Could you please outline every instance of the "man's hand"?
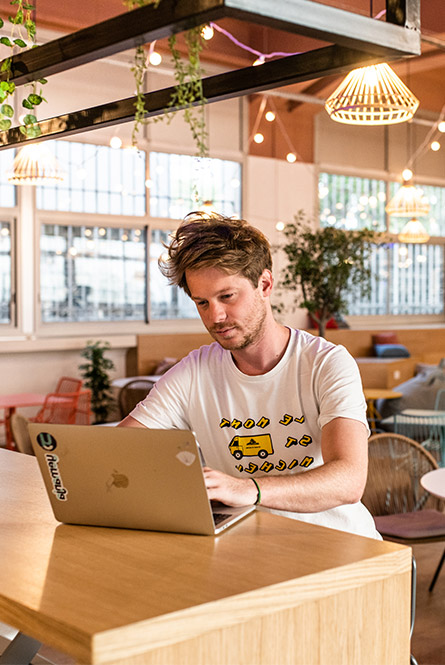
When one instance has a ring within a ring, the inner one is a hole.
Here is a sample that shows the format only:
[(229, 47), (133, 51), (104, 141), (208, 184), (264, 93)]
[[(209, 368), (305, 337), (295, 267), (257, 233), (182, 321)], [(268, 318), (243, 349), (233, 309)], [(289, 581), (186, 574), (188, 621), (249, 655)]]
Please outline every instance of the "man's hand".
[(205, 466), (203, 469), (206, 486), (209, 498), (231, 506), (241, 506), (254, 504), (257, 498), (257, 490), (253, 481), (249, 478), (243, 479), (236, 478)]

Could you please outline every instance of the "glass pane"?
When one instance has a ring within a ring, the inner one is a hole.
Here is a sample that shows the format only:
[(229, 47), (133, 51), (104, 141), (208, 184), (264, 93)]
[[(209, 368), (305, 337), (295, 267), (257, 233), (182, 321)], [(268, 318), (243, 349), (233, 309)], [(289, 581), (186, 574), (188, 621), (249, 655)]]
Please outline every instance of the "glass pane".
[(87, 226), (69, 226), (53, 224), (43, 224), (41, 231), (40, 247), (41, 251), (41, 313), (43, 322), (117, 321), (132, 320), (144, 321), (146, 317), (146, 233), (139, 229)]
[(347, 294), (348, 310), (348, 315), (385, 315), (388, 311), (388, 290), (389, 280), (388, 249), (386, 245), (375, 246), (368, 259), (368, 264), (371, 268), (371, 292), (369, 297), (364, 297), (357, 291), (352, 291)]
[[(241, 165), (237, 162), (210, 158), (202, 159), (191, 156), (166, 153), (150, 152), (150, 214), (154, 217), (165, 217), (175, 219), (181, 219), (190, 212), (196, 210), (205, 201), (211, 201), (214, 210), (227, 216), (241, 216)], [(195, 192), (197, 193), (200, 201), (196, 202)]]
[(150, 301), (151, 319), (158, 319), (193, 318), (198, 318), (196, 306), (186, 293), (177, 287), (169, 285), (167, 280), (161, 273), (158, 266), (158, 259), (165, 250), (164, 243), (168, 244), (170, 240), (170, 232), (157, 229), (151, 231), (150, 256)]
[(8, 222), (0, 222), (0, 324), (9, 324), (12, 322), (11, 305), (11, 285), (12, 264), (11, 247), (11, 224)]
[(114, 149), (110, 147), (66, 141), (51, 141), (46, 144), (54, 151), (62, 169), (66, 172), (66, 179), (57, 185), (47, 184), (36, 188), (37, 209), (79, 212), (82, 213), (145, 216), (145, 153), (129, 149)]
[(393, 244), (391, 248), (391, 285), (390, 314), (442, 314), (444, 310), (444, 295), (443, 291), (444, 273), (444, 247), (437, 245), (411, 244)]
[(321, 226), (334, 226), (345, 229), (354, 230), (365, 228), (381, 231), (385, 231), (386, 182), (382, 180), (371, 179), (324, 173), (319, 174), (319, 210)]
[[(436, 236), (441, 237), (445, 236), (445, 188), (436, 186), (426, 185), (418, 185), (418, 189), (422, 191), (424, 197), (428, 202), (430, 207), (430, 211), (428, 215), (419, 217), (419, 220), (431, 236)], [(390, 216), (390, 231), (394, 233), (400, 233), (408, 219), (395, 216)], [(390, 188), (392, 198), (402, 185), (399, 183), (391, 183)]]

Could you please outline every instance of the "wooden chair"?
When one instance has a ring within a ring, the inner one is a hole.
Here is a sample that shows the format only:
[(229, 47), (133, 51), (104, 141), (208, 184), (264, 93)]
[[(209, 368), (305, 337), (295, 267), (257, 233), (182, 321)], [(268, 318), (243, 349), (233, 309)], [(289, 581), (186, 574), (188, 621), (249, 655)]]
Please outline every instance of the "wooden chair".
[(120, 389), (118, 396), (118, 402), (120, 413), (122, 419), (126, 417), (141, 400), (143, 400), (150, 391), (154, 385), (154, 382), (144, 379), (136, 379), (129, 382)]
[[(404, 544), (422, 543), (445, 541), (445, 523), (444, 502), (430, 495), (420, 484), (421, 476), (439, 466), (431, 454), (417, 442), (397, 433), (379, 433), (371, 436), (369, 440), (369, 462), (367, 483), (362, 501), (373, 515), (377, 529), (385, 539)], [(443, 555), (428, 590), (432, 592), (444, 560)]]

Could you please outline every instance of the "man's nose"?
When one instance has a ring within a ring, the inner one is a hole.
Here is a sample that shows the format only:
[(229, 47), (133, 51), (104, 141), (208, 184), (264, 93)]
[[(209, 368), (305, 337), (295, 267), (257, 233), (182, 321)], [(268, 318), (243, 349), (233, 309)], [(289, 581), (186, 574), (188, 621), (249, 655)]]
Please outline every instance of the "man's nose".
[(225, 309), (223, 304), (218, 302), (210, 303), (209, 312), (210, 317), (213, 323), (217, 323), (222, 322), (226, 319), (226, 314)]

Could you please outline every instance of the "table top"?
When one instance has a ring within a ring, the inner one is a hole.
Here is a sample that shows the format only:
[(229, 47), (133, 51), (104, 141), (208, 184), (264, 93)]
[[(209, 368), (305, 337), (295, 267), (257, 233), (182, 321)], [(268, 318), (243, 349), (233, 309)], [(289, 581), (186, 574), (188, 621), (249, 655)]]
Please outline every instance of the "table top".
[(393, 399), (398, 398), (403, 396), (401, 392), (394, 391), (390, 389), (378, 388), (364, 388), (364, 393), (366, 401), (367, 400), (386, 399)]
[(439, 468), (431, 471), (424, 475), (420, 480), (422, 486), (429, 492), (435, 496), (439, 498), (445, 499), (445, 468)]
[(258, 511), (216, 537), (62, 525), (54, 519), (35, 458), (11, 451), (0, 450), (0, 620), (31, 636), (73, 656), (82, 662), (103, 663), (142, 653), (150, 647), (162, 646), (181, 635), (188, 639), (210, 629), (236, 624), (242, 618), (268, 612), (271, 607), (284, 610), (306, 601), (339, 592), (410, 570), (411, 556), (409, 548), (300, 522)]
[(126, 377), (114, 379), (112, 382), (112, 386), (117, 388), (121, 388), (128, 384), (129, 382), (139, 380), (147, 380), (155, 383), (160, 379), (161, 375), (142, 375), (140, 376)]
[(45, 394), (24, 392), (22, 393), (13, 394), (5, 395), (0, 395), (0, 408), (22, 407), (33, 406), (38, 406), (43, 404), (46, 396)]

